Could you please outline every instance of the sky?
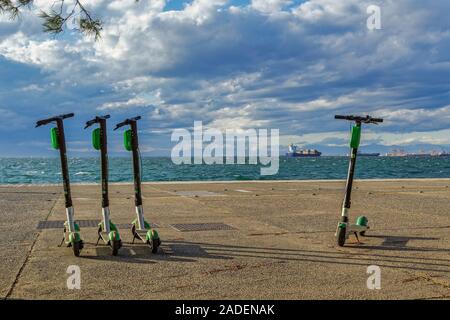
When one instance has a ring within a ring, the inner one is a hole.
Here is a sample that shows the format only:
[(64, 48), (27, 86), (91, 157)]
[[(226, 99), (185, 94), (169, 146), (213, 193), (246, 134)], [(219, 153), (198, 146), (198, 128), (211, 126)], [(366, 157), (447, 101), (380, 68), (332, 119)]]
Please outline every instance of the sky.
[[(272, 128), (280, 130), (281, 151), (291, 142), (301, 147), (316, 148), (327, 154), (344, 154), (348, 152), (349, 122), (333, 120), (335, 114), (368, 114), (384, 118), (385, 122), (378, 126), (364, 126), (361, 150), (369, 152), (385, 152), (400, 148), (410, 151), (450, 150), (450, 36), (449, 1), (382, 0), (358, 1), (313, 0), (305, 1), (273, 0), (195, 0), (191, 1), (139, 0), (85, 0), (84, 5), (105, 23), (99, 42), (68, 27), (57, 36), (43, 33), (40, 18), (36, 16), (39, 10), (50, 10), (55, 0), (35, 0), (33, 7), (24, 10), (18, 20), (12, 21), (5, 15), (0, 16), (0, 156), (56, 156), (50, 146), (49, 127), (34, 129), (35, 120), (73, 111), (76, 117), (66, 121), (66, 134), (70, 156), (92, 156), (96, 154), (91, 145), (90, 130), (83, 130), (83, 123), (96, 115), (110, 114), (109, 131), (110, 154), (124, 155), (121, 132), (111, 131), (114, 124), (129, 116), (141, 115), (143, 119), (139, 124), (142, 153), (149, 156), (168, 156), (175, 143), (169, 139), (173, 130), (179, 128), (191, 129), (195, 121), (203, 121), (204, 126), (222, 129)], [(381, 30), (368, 30), (367, 24), (369, 4), (381, 7)]]

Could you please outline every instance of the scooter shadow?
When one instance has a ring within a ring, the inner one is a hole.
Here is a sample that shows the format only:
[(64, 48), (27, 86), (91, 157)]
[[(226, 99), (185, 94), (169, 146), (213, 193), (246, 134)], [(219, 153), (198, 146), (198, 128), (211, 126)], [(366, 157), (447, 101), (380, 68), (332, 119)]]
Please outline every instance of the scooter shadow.
[(416, 237), (402, 236), (380, 235), (374, 235), (370, 234), (363, 237), (366, 238), (379, 238), (384, 239), (381, 245), (353, 245), (348, 247), (354, 249), (358, 249), (387, 250), (392, 251), (431, 252), (447, 252), (448, 254), (448, 249), (440, 249), (423, 247), (419, 247), (407, 246), (408, 242), (412, 240), (433, 241), (438, 240), (441, 238), (431, 237)]
[(120, 261), (129, 263), (144, 264), (149, 264), (158, 263), (158, 261), (177, 262), (197, 262), (199, 258), (214, 259), (220, 259), (224, 260), (233, 259), (232, 257), (219, 255), (210, 254), (199, 245), (190, 243), (174, 243), (168, 242), (162, 244), (157, 253), (153, 254), (148, 246), (125, 243), (117, 256), (112, 256), (109, 246), (95, 246), (96, 255), (81, 256), (82, 258), (90, 260)]
[[(375, 263), (381, 267), (388, 267), (396, 269), (429, 271), (438, 272), (449, 272), (450, 264), (450, 259), (435, 258), (427, 257), (415, 257), (392, 255), (382, 254), (371, 252), (363, 253), (334, 251), (330, 250), (295, 249), (279, 248), (273, 248), (250, 246), (229, 245), (214, 243), (208, 243), (193, 242), (189, 243), (201, 246), (208, 252), (233, 259), (240, 258), (258, 258), (267, 260), (284, 261), (312, 262), (326, 264), (350, 265), (351, 266), (364, 266)], [(359, 246), (363, 249), (369, 247), (365, 246)]]

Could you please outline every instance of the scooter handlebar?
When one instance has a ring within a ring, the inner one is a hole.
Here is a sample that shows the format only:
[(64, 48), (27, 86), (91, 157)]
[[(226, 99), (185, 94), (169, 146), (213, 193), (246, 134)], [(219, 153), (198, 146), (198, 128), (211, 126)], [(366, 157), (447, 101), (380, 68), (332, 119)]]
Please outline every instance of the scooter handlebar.
[(71, 113), (67, 114), (61, 115), (46, 119), (40, 120), (36, 122), (36, 127), (38, 127), (49, 124), (49, 123), (54, 122), (58, 120), (63, 120), (69, 118), (74, 117), (74, 113)]
[(365, 116), (365, 117), (349, 115), (350, 116), (340, 115), (335, 115), (335, 119), (346, 120), (350, 121), (354, 121), (362, 123), (369, 123), (373, 124), (382, 123), (384, 119), (380, 118), (374, 118), (368, 115)]
[(141, 116), (137, 116), (137, 117), (127, 119), (120, 123), (116, 125), (115, 129), (114, 130), (120, 129), (119, 128), (124, 126), (129, 125), (133, 122), (135, 122), (141, 119)]
[(105, 120), (110, 118), (110, 115), (107, 115), (103, 116), (97, 116), (93, 119), (89, 121), (86, 122), (86, 125), (84, 129), (86, 129), (91, 126), (95, 124), (95, 123), (99, 123), (101, 120)]

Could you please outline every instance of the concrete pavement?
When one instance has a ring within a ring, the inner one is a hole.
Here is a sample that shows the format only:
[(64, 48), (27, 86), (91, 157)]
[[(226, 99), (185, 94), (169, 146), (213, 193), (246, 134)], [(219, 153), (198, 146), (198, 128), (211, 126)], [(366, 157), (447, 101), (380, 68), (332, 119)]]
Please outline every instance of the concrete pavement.
[[(60, 186), (0, 186), (0, 239), (1, 251), (0, 296), (9, 299), (450, 299), (450, 180), (396, 180), (390, 181), (356, 181), (351, 216), (353, 221), (360, 214), (367, 215), (371, 229), (359, 245), (352, 236), (343, 249), (335, 245), (334, 232), (338, 222), (345, 181), (308, 181), (216, 183), (152, 183), (143, 185), (145, 218), (157, 224), (163, 243), (158, 254), (152, 255), (145, 244), (131, 244), (132, 237), (129, 229), (120, 229), (124, 244), (117, 257), (113, 257), (105, 245), (96, 246), (96, 228), (82, 228), (85, 247), (80, 258), (74, 257), (70, 248), (58, 247), (62, 234), (62, 229), (36, 229), (38, 221), (65, 220), (64, 203)], [(73, 198), (76, 219), (100, 219), (100, 185), (74, 185)], [(134, 218), (133, 188), (131, 184), (117, 184), (110, 187), (112, 221), (117, 224), (129, 224)], [(223, 223), (231, 226), (234, 230), (219, 230), (180, 232), (172, 224)], [(381, 290), (367, 290), (367, 268), (370, 264), (381, 267)], [(67, 290), (67, 267), (75, 264), (81, 269), (81, 290)]]

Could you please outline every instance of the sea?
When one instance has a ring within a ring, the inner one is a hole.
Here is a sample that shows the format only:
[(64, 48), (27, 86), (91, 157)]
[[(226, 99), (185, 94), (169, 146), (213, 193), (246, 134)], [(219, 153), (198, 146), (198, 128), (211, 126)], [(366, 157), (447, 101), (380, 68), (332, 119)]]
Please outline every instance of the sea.
[[(346, 179), (349, 157), (339, 156), (323, 156), (316, 158), (295, 158), (279, 157), (279, 169), (277, 174), (268, 176), (261, 175), (261, 165), (247, 164), (217, 164), (211, 165), (203, 164), (199, 165), (189, 164), (175, 165), (169, 157), (142, 157), (142, 178), (143, 182), (162, 181), (234, 181), (257, 180), (299, 180)], [(359, 157), (357, 160), (355, 178), (360, 179), (388, 179), (411, 178), (450, 178), (450, 157), (429, 156), (431, 157)], [(59, 158), (0, 158), (0, 184), (56, 184), (61, 183), (61, 175)], [(99, 158), (70, 158), (69, 162), (70, 180), (74, 183), (99, 183), (101, 174)], [(109, 176), (110, 182), (129, 182), (133, 181), (132, 163), (130, 158), (124, 157), (110, 157), (109, 162)]]

